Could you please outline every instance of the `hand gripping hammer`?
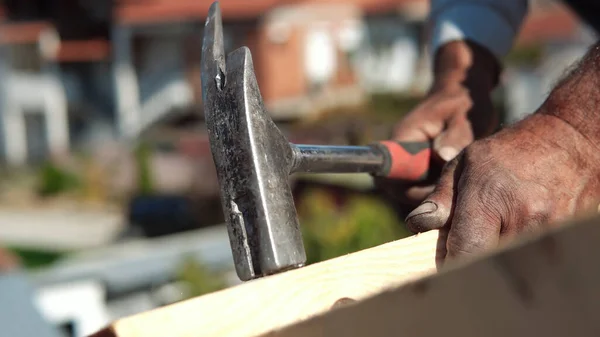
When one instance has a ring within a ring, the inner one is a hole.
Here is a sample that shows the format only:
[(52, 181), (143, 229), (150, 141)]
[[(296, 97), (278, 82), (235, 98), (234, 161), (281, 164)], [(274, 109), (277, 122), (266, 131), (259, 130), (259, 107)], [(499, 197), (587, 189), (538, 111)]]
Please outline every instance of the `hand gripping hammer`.
[(341, 146), (299, 145), (290, 143), (279, 130), (266, 112), (255, 75), (250, 50), (246, 47), (241, 47), (226, 56), (224, 52), (222, 22), (218, 1), (211, 5), (205, 25), (203, 42), (201, 76), (204, 111), (211, 149), (221, 191), (221, 200), (226, 221), (236, 271), (239, 278), (245, 281), (303, 266), (307, 260), (289, 182), (289, 174), (296, 172), (329, 173), (367, 173), (372, 175), (407, 181), (420, 181), (425, 179), (429, 170), (431, 152), (429, 143), (401, 143), (394, 141), (384, 141), (366, 146)]

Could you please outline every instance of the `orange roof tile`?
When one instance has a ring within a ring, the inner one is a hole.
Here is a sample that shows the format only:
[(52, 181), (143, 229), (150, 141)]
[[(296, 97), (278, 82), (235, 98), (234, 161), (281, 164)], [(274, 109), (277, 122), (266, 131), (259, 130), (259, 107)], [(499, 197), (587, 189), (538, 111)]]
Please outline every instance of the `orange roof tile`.
[[(129, 24), (138, 24), (190, 19), (201, 19), (206, 17), (211, 1), (185, 0), (122, 0), (116, 9), (116, 17), (119, 22)], [(407, 4), (427, 2), (427, 0), (251, 0), (222, 0), (220, 3), (224, 19), (234, 20), (255, 19), (274, 7), (285, 5), (303, 3), (346, 3), (355, 4), (367, 13), (390, 11)]]
[[(145, 0), (147, 1), (125, 2), (119, 5), (116, 10), (116, 17), (119, 22), (131, 24), (149, 23), (165, 21), (192, 19), (200, 19), (206, 17), (211, 1), (183, 0)], [(278, 5), (285, 3), (296, 2), (297, 0), (282, 1), (280, 0), (258, 0), (254, 1), (242, 0), (225, 0), (220, 2), (223, 19), (252, 19), (258, 17), (267, 10)]]
[(107, 40), (99, 39), (95, 39), (93, 40), (61, 41), (59, 49), (54, 59), (59, 62), (90, 62), (106, 60), (110, 57), (110, 46)]

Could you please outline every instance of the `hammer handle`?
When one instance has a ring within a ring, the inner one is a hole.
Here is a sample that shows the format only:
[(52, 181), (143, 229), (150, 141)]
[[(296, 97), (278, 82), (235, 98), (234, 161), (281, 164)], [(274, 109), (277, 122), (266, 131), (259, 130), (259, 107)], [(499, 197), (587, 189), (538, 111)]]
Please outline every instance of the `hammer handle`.
[(379, 172), (385, 164), (385, 157), (381, 150), (379, 150), (372, 146), (347, 146), (325, 145), (304, 145), (290, 144), (292, 148), (293, 156), (292, 166), (290, 172), (329, 173), (370, 173)]
[(416, 182), (423, 181), (427, 179), (430, 167), (430, 161), (432, 153), (430, 142), (404, 142), (389, 140), (387, 141), (382, 141), (373, 145), (383, 153), (384, 157), (384, 163), (377, 175), (392, 179)]
[(291, 144), (293, 157), (290, 173), (299, 172), (324, 173), (370, 173), (376, 176), (385, 177), (392, 179), (418, 182), (427, 180), (430, 166), (431, 146), (429, 142), (413, 142), (381, 141), (367, 146), (343, 146), (321, 145), (301, 145)]

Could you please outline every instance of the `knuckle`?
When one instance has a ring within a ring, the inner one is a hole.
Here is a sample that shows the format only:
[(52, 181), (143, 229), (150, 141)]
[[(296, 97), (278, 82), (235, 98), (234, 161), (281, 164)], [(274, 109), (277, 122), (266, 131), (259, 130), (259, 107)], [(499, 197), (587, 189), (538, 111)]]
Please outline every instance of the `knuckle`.
[(523, 211), (527, 216), (534, 217), (544, 217), (549, 215), (551, 211), (551, 206), (549, 202), (544, 198), (534, 197), (536, 198), (527, 198), (527, 196), (523, 196), (521, 199), (523, 202)]
[(480, 162), (488, 160), (493, 158), (494, 147), (492, 142), (488, 139), (484, 138), (473, 143), (467, 148), (466, 155), (470, 161), (476, 162)]
[(525, 188), (521, 188), (519, 196), (519, 201), (521, 204), (521, 212), (519, 217), (516, 222), (518, 224), (525, 230), (529, 231), (538, 229), (543, 227), (551, 221), (554, 207), (554, 203), (549, 197), (549, 192), (545, 187), (539, 186), (538, 188), (529, 186)]
[(481, 173), (482, 179), (480, 192), (483, 193), (479, 195), (488, 196), (492, 196), (495, 198), (499, 197), (504, 196), (511, 199), (516, 199), (512, 192), (514, 187), (506, 175), (498, 172), (486, 172), (483, 170), (479, 173)]
[(494, 155), (493, 150), (486, 142), (477, 141), (469, 145), (463, 150), (464, 154), (465, 169), (470, 173), (468, 174), (480, 178), (486, 178), (486, 180), (497, 180), (502, 178), (500, 173), (504, 171), (503, 163), (498, 157)]
[(486, 205), (489, 212), (496, 214), (499, 219), (504, 222), (514, 218), (516, 214), (522, 213), (521, 206), (522, 202), (517, 184), (507, 175), (503, 173), (490, 173), (481, 184), (478, 197), (481, 202)]
[(466, 162), (470, 164), (476, 164), (481, 156), (480, 153), (481, 145), (480, 141), (473, 143), (466, 148), (465, 147), (464, 153), (464, 157)]

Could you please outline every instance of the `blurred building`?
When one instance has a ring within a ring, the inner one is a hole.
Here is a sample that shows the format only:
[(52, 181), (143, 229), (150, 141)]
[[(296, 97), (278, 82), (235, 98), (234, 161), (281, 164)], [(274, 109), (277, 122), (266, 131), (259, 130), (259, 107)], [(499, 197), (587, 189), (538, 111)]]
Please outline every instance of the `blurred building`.
[[(154, 122), (183, 113), (201, 116), (199, 67), (202, 29), (209, 5), (209, 1), (173, 0), (126, 0), (97, 2), (69, 0), (6, 0), (3, 5), (0, 33), (2, 50), (2, 126), (2, 155), (10, 164), (21, 164), (68, 152), (72, 147), (115, 138), (132, 139)], [(253, 1), (230, 0), (221, 2), (227, 51), (245, 45), (251, 49), (260, 86), (268, 108), (276, 119), (294, 119), (331, 107), (357, 104), (364, 98), (365, 88), (382, 89), (405, 89), (413, 76), (419, 53), (418, 33), (400, 13), (414, 14), (418, 0), (292, 1), (261, 0)], [(426, 6), (416, 11), (422, 17)]]
[[(66, 0), (5, 0), (1, 11), (0, 44), (2, 81), (0, 87), (0, 155), (6, 162), (16, 165), (44, 160), (49, 156), (67, 154), (73, 149), (100, 144), (108, 140), (134, 139), (154, 125), (180, 118), (202, 121), (200, 78), (199, 74), (203, 24), (211, 1), (183, 0), (125, 0), (103, 1)], [(360, 104), (371, 93), (422, 93), (429, 84), (428, 61), (424, 45), (425, 21), (428, 11), (428, 0), (227, 0), (221, 1), (227, 52), (245, 44), (251, 49), (258, 80), (268, 109), (276, 120), (297, 120), (328, 109)], [(532, 0), (532, 9), (519, 39), (518, 47), (536, 45), (544, 49), (544, 58), (550, 60), (546, 70), (528, 65), (507, 68), (507, 81), (513, 81), (506, 94), (514, 117), (538, 104), (533, 98), (541, 98), (547, 71), (560, 69), (557, 58), (583, 39), (583, 29), (572, 13), (555, 1)], [(204, 158), (208, 155), (207, 138), (202, 128), (195, 128), (193, 133), (175, 135), (176, 148)]]
[(7, 162), (14, 164), (43, 160), (49, 155), (61, 155), (69, 152), (72, 141), (78, 141), (101, 124), (110, 125), (112, 108), (111, 78), (105, 75), (110, 68), (110, 35), (111, 9), (110, 2), (85, 2), (81, 4), (71, 1), (23, 1), (5, 0), (3, 4), (3, 12), (0, 34), (2, 80), (0, 99), (2, 127), (2, 153)]
[(505, 122), (512, 123), (535, 111), (543, 102), (556, 82), (565, 74), (572, 64), (582, 57), (590, 46), (597, 41), (598, 37), (591, 27), (581, 22), (578, 16), (560, 1), (544, 0), (532, 0), (530, 4), (530, 14), (526, 19), (521, 32), (514, 47), (515, 55), (505, 66), (503, 84), (506, 113)]

